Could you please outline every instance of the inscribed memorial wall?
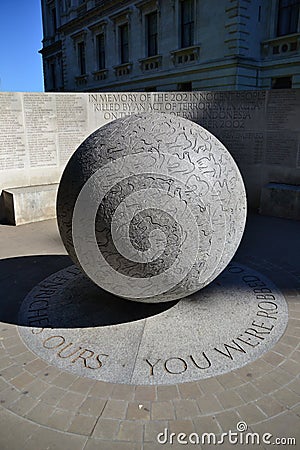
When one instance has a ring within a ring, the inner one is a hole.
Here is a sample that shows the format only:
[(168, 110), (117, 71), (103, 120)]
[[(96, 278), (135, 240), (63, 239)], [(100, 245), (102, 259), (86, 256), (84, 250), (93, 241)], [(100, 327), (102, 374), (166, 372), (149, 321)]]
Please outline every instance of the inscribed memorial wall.
[(268, 182), (299, 184), (300, 179), (299, 175), (300, 161), (299, 144), (300, 90), (281, 90), (277, 91), (189, 92), (117, 93), (0, 93), (0, 189), (34, 185), (58, 183), (66, 162), (82, 141), (93, 131), (112, 120), (133, 114), (159, 111), (181, 116), (194, 121), (206, 128), (222, 141), (235, 159), (244, 177), (249, 202), (252, 207), (258, 207), (261, 187)]

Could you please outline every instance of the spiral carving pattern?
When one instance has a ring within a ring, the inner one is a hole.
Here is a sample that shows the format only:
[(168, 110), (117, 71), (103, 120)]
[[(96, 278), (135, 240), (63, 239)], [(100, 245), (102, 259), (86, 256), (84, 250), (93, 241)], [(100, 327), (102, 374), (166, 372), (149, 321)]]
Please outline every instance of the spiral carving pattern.
[(120, 119), (103, 126), (87, 138), (72, 156), (63, 174), (58, 191), (57, 206), (58, 225), (64, 245), (74, 262), (99, 286), (116, 295), (132, 300), (146, 302), (164, 302), (188, 296), (210, 283), (227, 265), (232, 258), (239, 244), (245, 226), (246, 210), (246, 198), (242, 178), (234, 161), (222, 143), (202, 127), (185, 119), (165, 114), (142, 114)]

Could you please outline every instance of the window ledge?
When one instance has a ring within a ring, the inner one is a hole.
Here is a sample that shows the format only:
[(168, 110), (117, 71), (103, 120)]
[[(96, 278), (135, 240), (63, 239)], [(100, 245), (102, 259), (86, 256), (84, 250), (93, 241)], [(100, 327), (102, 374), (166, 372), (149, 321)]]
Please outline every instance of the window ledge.
[(102, 69), (93, 72), (93, 77), (95, 81), (99, 81), (107, 79), (108, 69)]
[(281, 36), (266, 40), (261, 42), (262, 54), (265, 57), (283, 56), (284, 54), (288, 54), (293, 53), (298, 51), (300, 46), (300, 33), (294, 33), (287, 35)]
[(188, 47), (175, 50), (170, 52), (172, 61), (173, 61), (174, 65), (178, 65), (189, 64), (193, 63), (198, 60), (199, 60), (200, 50), (200, 46), (192, 46)]
[(130, 74), (132, 70), (132, 63), (128, 62), (129, 63), (125, 63), (115, 66), (114, 65), (114, 70), (117, 77), (119, 77), (126, 76)]
[(161, 68), (162, 62), (162, 56), (160, 55), (156, 55), (154, 56), (148, 57), (140, 59), (139, 60), (140, 66), (142, 71), (150, 71), (159, 69), (160, 66)]
[(88, 84), (87, 83), (87, 82), (89, 75), (87, 74), (82, 74), (84, 75), (80, 75), (75, 77), (76, 85), (80, 86)]

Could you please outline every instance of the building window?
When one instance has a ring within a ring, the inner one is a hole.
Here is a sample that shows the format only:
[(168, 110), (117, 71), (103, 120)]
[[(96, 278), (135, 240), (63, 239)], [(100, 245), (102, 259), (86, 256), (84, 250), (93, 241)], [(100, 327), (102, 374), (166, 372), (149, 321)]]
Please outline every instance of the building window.
[(119, 26), (119, 36), (120, 54), (121, 64), (124, 64), (129, 62), (129, 30), (128, 23), (122, 24), (124, 25)]
[(149, 57), (157, 55), (158, 51), (158, 42), (157, 21), (157, 13), (156, 11), (151, 13), (146, 16), (146, 21), (147, 43), (147, 56)]
[(56, 70), (55, 65), (56, 64), (52, 63), (50, 65), (50, 72), (51, 86), (52, 90), (55, 90), (57, 86), (56, 85)]
[(280, 77), (278, 78), (273, 78), (272, 81), (272, 89), (291, 89), (292, 87), (292, 77)]
[(180, 3), (180, 17), (181, 39), (181, 48), (192, 46), (194, 43), (194, 0), (182, 0)]
[(78, 54), (78, 61), (79, 71), (80, 75), (84, 75), (86, 73), (86, 69), (85, 50), (85, 43), (82, 41), (77, 44)]
[(54, 35), (56, 33), (57, 29), (57, 21), (56, 8), (54, 7), (52, 8), (51, 9), (51, 35)]
[(100, 70), (105, 69), (105, 63), (106, 65), (105, 58), (105, 37), (104, 33), (99, 33), (101, 34), (96, 35), (96, 51), (97, 65), (97, 69)]
[(180, 91), (184, 92), (191, 91), (192, 91), (192, 82), (186, 82), (184, 83), (179, 83), (177, 86), (177, 90)]
[(277, 36), (281, 36), (298, 32), (298, 25), (300, 0), (279, 0), (278, 16), (277, 29)]

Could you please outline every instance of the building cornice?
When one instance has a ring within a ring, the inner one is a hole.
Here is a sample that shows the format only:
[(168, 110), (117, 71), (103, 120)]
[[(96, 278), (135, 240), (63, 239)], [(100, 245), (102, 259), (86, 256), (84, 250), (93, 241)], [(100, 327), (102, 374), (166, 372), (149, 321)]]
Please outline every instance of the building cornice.
[(48, 56), (56, 53), (62, 50), (62, 42), (61, 40), (57, 40), (51, 44), (44, 47), (40, 50), (38, 52), (44, 56)]
[(115, 10), (120, 10), (131, 4), (133, 2), (130, 0), (126, 0), (118, 1), (114, 0), (103, 4), (103, 6), (97, 6), (89, 10), (83, 15), (71, 20), (64, 24), (59, 27), (58, 31), (63, 33), (70, 32), (75, 29), (83, 25), (87, 26), (86, 25), (87, 21), (91, 19), (95, 19), (95, 16), (99, 15), (98, 16), (99, 21), (106, 17), (111, 15), (118, 11)]

